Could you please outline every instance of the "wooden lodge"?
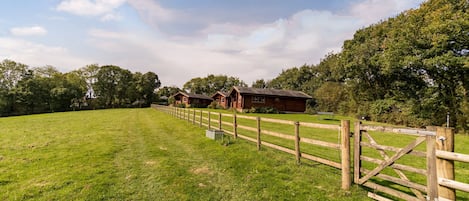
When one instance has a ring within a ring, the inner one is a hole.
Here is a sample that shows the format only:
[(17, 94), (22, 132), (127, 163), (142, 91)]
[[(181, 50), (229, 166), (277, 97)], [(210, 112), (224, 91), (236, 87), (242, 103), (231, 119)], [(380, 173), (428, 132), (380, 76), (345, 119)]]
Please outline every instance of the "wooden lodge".
[(246, 109), (267, 107), (271, 107), (284, 112), (304, 112), (306, 109), (306, 101), (312, 97), (300, 91), (283, 90), (273, 89), (267, 89), (244, 87), (233, 87), (229, 93), (230, 100), (230, 104), (231, 108), (234, 108), (239, 111), (242, 111)]
[(213, 99), (205, 95), (200, 94), (196, 94), (183, 92), (179, 92), (173, 95), (173, 96), (175, 100), (174, 104), (177, 105), (184, 104), (185, 107), (199, 107), (197, 108), (207, 107), (213, 100)]
[(229, 93), (225, 92), (217, 91), (219, 92), (217, 92), (211, 96), (214, 101), (221, 107), (225, 109), (231, 107), (230, 96), (229, 98)]

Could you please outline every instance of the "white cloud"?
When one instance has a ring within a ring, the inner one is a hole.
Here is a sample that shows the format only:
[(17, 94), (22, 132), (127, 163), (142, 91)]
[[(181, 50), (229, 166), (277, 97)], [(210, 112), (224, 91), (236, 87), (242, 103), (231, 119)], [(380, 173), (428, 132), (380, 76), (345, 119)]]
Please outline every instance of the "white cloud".
[(34, 26), (30, 27), (19, 27), (11, 28), (10, 31), (11, 34), (17, 36), (38, 36), (45, 35), (47, 34), (47, 30), (44, 28), (40, 26)]
[(136, 9), (140, 16), (146, 23), (156, 27), (162, 22), (166, 22), (171, 20), (174, 19), (175, 15), (176, 15), (174, 11), (167, 9), (166, 9), (161, 6), (156, 2), (152, 0), (128, 0), (129, 5)]
[(104, 21), (118, 20), (122, 17), (114, 13), (116, 9), (123, 5), (127, 1), (125, 0), (68, 0), (63, 0), (56, 8), (57, 10), (71, 13), (76, 15), (85, 16), (101, 16), (101, 20)]
[(111, 13), (109, 13), (101, 17), (101, 21), (105, 21), (103, 22), (110, 21), (117, 21), (122, 19), (122, 16), (121, 16), (117, 14)]
[(373, 23), (377, 23), (379, 20), (383, 20), (389, 17), (394, 16), (405, 10), (412, 8), (416, 8), (423, 1), (421, 0), (363, 0), (362, 2), (352, 5), (350, 9), (350, 13), (354, 16), (358, 17), (362, 20), (364, 24), (368, 25)]
[(74, 55), (70, 54), (66, 48), (58, 46), (48, 46), (43, 44), (35, 43), (24, 40), (5, 37), (0, 37), (0, 44), (2, 44), (0, 47), (0, 58), (9, 59), (29, 65), (35, 67), (50, 65), (54, 66), (63, 71), (70, 71), (86, 65), (92, 63), (88, 60), (79, 58)]

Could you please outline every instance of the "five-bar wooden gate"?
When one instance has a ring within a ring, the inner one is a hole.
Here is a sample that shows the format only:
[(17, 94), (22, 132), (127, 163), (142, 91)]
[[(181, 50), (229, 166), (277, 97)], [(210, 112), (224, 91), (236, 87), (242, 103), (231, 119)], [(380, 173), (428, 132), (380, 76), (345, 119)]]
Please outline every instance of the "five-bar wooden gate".
[[(355, 124), (354, 141), (354, 182), (372, 189), (368, 196), (378, 200), (390, 200), (380, 195), (385, 194), (406, 200), (436, 200), (438, 193), (438, 189), (436, 168), (435, 153), (435, 132), (405, 129), (400, 129), (382, 130), (383, 127), (362, 126), (359, 122)], [(370, 133), (370, 131), (382, 131), (391, 132), (396, 134), (396, 142), (401, 139), (400, 135), (412, 135), (411, 140), (405, 147), (396, 147), (388, 145), (379, 144)], [(406, 157), (409, 162), (408, 154), (426, 161), (426, 167), (420, 168), (407, 164), (402, 164), (397, 160)], [(422, 175), (421, 177), (426, 177), (426, 183), (411, 180), (407, 175), (416, 173)], [(367, 154), (363, 154), (363, 148), (367, 148)], [(367, 162), (366, 168), (361, 162)], [(409, 189), (407, 192), (402, 190), (404, 188)], [(395, 189), (389, 186), (397, 186)], [(379, 184), (384, 182), (386, 185)]]

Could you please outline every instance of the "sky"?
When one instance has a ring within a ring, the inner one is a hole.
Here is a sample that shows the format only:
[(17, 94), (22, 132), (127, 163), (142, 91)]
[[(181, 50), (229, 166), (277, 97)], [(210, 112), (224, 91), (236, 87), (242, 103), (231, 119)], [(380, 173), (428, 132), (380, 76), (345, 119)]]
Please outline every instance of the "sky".
[(107, 65), (116, 65), (134, 72), (154, 72), (158, 74), (163, 86), (173, 86), (182, 87), (184, 83), (195, 77), (204, 77), (210, 74), (238, 77), (249, 85), (257, 79), (273, 79), (285, 69), (318, 63), (329, 52), (340, 52), (344, 40), (352, 39), (355, 31), (413, 8), (417, 8), (425, 0), (225, 0), (36, 0), (0, 0), (0, 60), (8, 59), (25, 64), (31, 67), (53, 66), (62, 72), (68, 72), (90, 64)]

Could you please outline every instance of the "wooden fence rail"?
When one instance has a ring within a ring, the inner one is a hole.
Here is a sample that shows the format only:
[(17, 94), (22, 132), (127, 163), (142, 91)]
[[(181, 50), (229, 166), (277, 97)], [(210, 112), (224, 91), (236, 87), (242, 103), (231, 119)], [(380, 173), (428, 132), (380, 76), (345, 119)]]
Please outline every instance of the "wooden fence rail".
[[(469, 163), (469, 155), (454, 152), (454, 133), (452, 129), (438, 127), (436, 132), (419, 129), (397, 128), (378, 126), (362, 125), (359, 121), (354, 124), (353, 139), (354, 148), (352, 160), (350, 141), (350, 121), (341, 121), (341, 125), (333, 125), (268, 118), (263, 118), (244, 115), (220, 113), (201, 110), (152, 105), (157, 109), (196, 125), (210, 129), (218, 129), (237, 138), (254, 142), (259, 150), (263, 146), (268, 147), (294, 155), (298, 164), (303, 159), (311, 160), (340, 169), (342, 173), (342, 189), (349, 190), (352, 182), (375, 190), (367, 195), (375, 200), (390, 200), (374, 192), (380, 192), (407, 200), (456, 200), (456, 190), (469, 192), (469, 184), (456, 181), (455, 176), (454, 161)], [(378, 144), (370, 134), (369, 131), (383, 132), (415, 136), (415, 140), (403, 148), (382, 144)], [(307, 133), (300, 128), (326, 129), (339, 131), (340, 137), (340, 143), (333, 143), (304, 137)], [(305, 144), (336, 150), (340, 153), (340, 162), (306, 153), (300, 147)], [(397, 160), (405, 155), (416, 157), (426, 161), (426, 167), (416, 167), (406, 164), (400, 164)], [(291, 133), (284, 133), (263, 128), (264, 123), (287, 125), (292, 126)], [(412, 194), (369, 180), (371, 178), (375, 178), (409, 188)], [(285, 147), (281, 145), (266, 141), (267, 135), (293, 143), (294, 148)], [(426, 178), (426, 183), (422, 184), (411, 181), (406, 174), (416, 174)], [(377, 151), (382, 158), (376, 158), (363, 155), (362, 148), (366, 148)], [(377, 166), (373, 169), (367, 169), (362, 166), (363, 161)], [(380, 171), (386, 168), (393, 170), (397, 177)], [(425, 151), (414, 149), (420, 144), (425, 147)], [(352, 161), (354, 169), (350, 170)]]

